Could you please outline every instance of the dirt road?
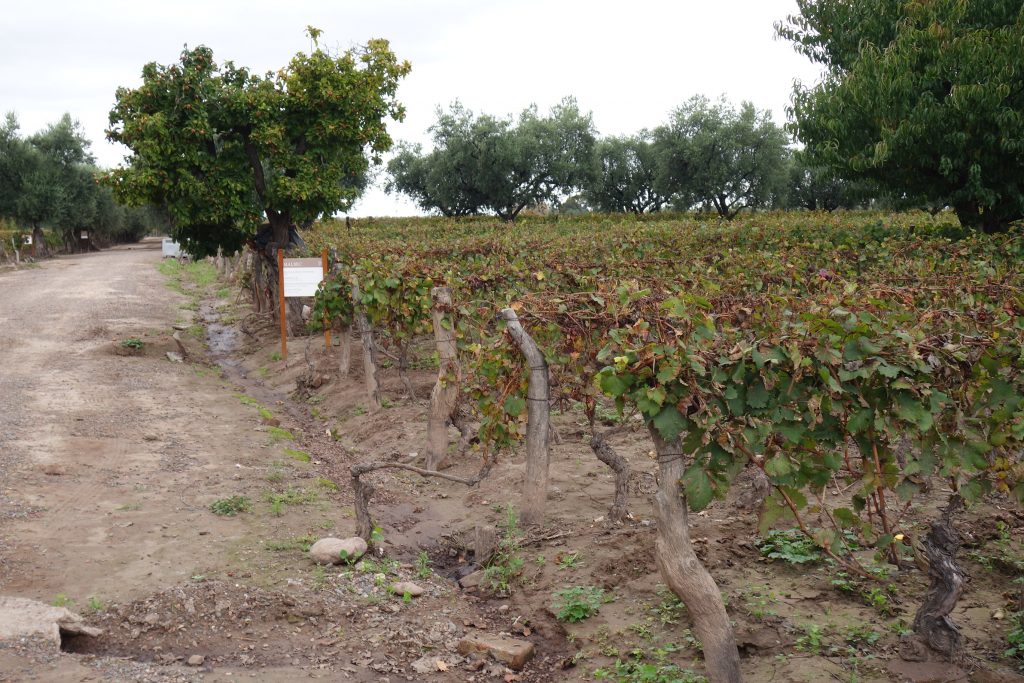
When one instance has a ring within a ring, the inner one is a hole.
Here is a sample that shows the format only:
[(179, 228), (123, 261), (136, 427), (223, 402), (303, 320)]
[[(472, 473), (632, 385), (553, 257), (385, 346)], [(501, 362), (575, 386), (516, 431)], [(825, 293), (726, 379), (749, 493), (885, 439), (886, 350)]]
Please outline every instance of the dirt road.
[[(247, 516), (219, 517), (208, 512), (210, 501), (252, 488), (252, 457), (266, 447), (267, 435), (255, 431), (253, 409), (238, 402), (216, 372), (202, 366), (170, 362), (164, 353), (173, 348), (170, 326), (191, 316), (187, 297), (166, 287), (166, 278), (158, 272), (159, 240), (94, 254), (60, 258), (36, 268), (0, 274), (0, 347), (5, 351), (0, 376), (0, 594), (63, 603), (82, 613), (98, 612), (113, 603), (125, 603), (201, 577), (222, 575), (239, 562), (237, 549), (253, 532), (255, 521)], [(96, 673), (86, 662), (64, 656), (46, 664), (0, 650), (0, 680), (93, 680)], [(118, 355), (123, 340), (135, 338), (145, 342), (141, 355)], [(156, 679), (144, 670), (122, 670), (114, 679)]]

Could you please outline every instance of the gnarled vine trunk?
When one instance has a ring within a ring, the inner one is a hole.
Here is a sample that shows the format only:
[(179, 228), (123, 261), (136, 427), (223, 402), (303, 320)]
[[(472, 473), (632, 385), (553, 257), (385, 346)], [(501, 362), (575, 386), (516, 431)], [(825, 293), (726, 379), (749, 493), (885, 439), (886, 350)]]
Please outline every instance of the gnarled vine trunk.
[(354, 317), (361, 340), (363, 355), (364, 382), (367, 394), (368, 410), (374, 413), (380, 411), (382, 406), (376, 344), (373, 334), (373, 330), (365, 314), (359, 301), (361, 295), (358, 281), (353, 278), (351, 286), (351, 290), (354, 309)]
[(927, 560), (931, 583), (924, 601), (915, 615), (913, 629), (932, 649), (942, 654), (951, 661), (959, 661), (963, 655), (963, 645), (960, 630), (950, 616), (964, 588), (965, 575), (956, 563), (956, 556), (962, 540), (953, 525), (953, 518), (963, 507), (963, 500), (958, 494), (954, 494), (938, 519), (934, 521), (921, 543)]
[(656, 563), (666, 584), (684, 603), (693, 620), (694, 633), (702, 644), (706, 668), (710, 683), (739, 683), (742, 679), (738, 651), (733, 632), (718, 586), (696, 555), (689, 534), (687, 509), (680, 482), (685, 467), (680, 441), (666, 442), (654, 426), (648, 427), (655, 444), (659, 466), (659, 487), (655, 499), (655, 509), (658, 525), (655, 546)]
[(621, 522), (629, 515), (628, 506), (628, 487), (631, 471), (627, 460), (615, 451), (608, 441), (609, 437), (623, 428), (614, 428), (602, 433), (591, 419), (591, 449), (599, 460), (611, 468), (616, 476), (614, 498), (607, 517), (613, 522)]
[(431, 393), (427, 441), (426, 468), (433, 471), (444, 467), (449, 446), (448, 425), (456, 408), (461, 378), (461, 369), (458, 363), (454, 327), (452, 321), (445, 316), (452, 306), (451, 290), (447, 287), (437, 287), (432, 290), (433, 307), (431, 312), (436, 347), (440, 358), (438, 377)]
[(527, 400), (528, 420), (526, 441), (527, 459), (521, 510), (521, 522), (526, 525), (543, 523), (549, 478), (550, 399), (547, 362), (538, 346), (521, 325), (514, 310), (507, 307), (500, 312), (500, 317), (506, 321), (506, 329), (516, 343), (527, 362), (529, 373)]

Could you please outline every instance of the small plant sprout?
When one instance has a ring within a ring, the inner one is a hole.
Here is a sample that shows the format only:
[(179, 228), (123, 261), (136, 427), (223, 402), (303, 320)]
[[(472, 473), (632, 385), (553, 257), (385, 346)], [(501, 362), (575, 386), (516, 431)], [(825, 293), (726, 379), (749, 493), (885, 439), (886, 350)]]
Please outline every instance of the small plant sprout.
[(599, 611), (605, 592), (600, 588), (592, 586), (576, 586), (555, 592), (552, 607), (556, 614), (556, 618), (561, 621), (574, 622), (582, 621), (594, 615)]

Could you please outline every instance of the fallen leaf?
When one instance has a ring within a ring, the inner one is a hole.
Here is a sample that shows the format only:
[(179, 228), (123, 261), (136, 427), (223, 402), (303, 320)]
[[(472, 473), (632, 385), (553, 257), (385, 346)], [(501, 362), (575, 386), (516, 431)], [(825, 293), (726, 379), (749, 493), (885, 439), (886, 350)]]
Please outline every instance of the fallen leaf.
[(449, 665), (443, 660), (438, 660), (434, 661), (438, 671), (445, 672), (449, 670)]

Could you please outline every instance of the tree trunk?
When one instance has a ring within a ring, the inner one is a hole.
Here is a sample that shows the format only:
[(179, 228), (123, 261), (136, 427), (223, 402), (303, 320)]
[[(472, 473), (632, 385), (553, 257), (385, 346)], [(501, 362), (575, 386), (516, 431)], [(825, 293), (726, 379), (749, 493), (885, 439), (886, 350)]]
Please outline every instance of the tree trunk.
[(952, 517), (963, 508), (963, 500), (958, 494), (954, 494), (938, 519), (933, 522), (930, 530), (921, 541), (927, 560), (931, 584), (924, 601), (916, 613), (913, 625), (914, 631), (934, 650), (942, 654), (952, 662), (961, 660), (963, 655), (962, 637), (959, 629), (950, 616), (964, 588), (965, 576), (956, 563), (956, 555), (960, 546), (961, 539), (952, 522)]
[(374, 413), (380, 411), (382, 406), (379, 377), (379, 367), (376, 356), (376, 345), (373, 335), (373, 331), (359, 302), (360, 292), (358, 281), (353, 277), (351, 289), (354, 309), (354, 316), (357, 328), (360, 335), (363, 352), (364, 383), (366, 388), (369, 412)]
[(356, 535), (362, 538), (370, 545), (372, 540), (374, 524), (369, 509), (369, 502), (374, 493), (374, 487), (370, 482), (363, 480), (360, 474), (353, 473), (354, 506), (356, 521)]
[(514, 309), (506, 308), (501, 311), (500, 317), (506, 321), (506, 329), (516, 343), (527, 362), (529, 369), (529, 378), (527, 396), (528, 417), (526, 443), (527, 455), (526, 470), (521, 509), (521, 520), (524, 525), (539, 524), (543, 522), (548, 488), (550, 452), (549, 440), (550, 424), (548, 366), (542, 352), (520, 323)]
[(696, 555), (689, 536), (687, 509), (680, 482), (684, 469), (682, 450), (680, 442), (667, 443), (653, 426), (649, 424), (649, 430), (654, 441), (659, 463), (659, 488), (655, 498), (655, 511), (657, 519), (657, 535), (655, 543), (655, 560), (666, 585), (682, 600), (693, 620), (694, 633), (702, 644), (709, 683), (739, 683), (742, 679), (738, 651), (729, 619), (718, 586)]
[(613, 503), (608, 515), (610, 521), (617, 523), (622, 521), (629, 516), (628, 505), (628, 485), (631, 472), (628, 462), (608, 443), (608, 437), (618, 430), (614, 429), (601, 433), (593, 421), (591, 427), (592, 436), (591, 441), (591, 448), (599, 460), (611, 468), (616, 474), (615, 490)]
[(446, 463), (449, 443), (448, 434), (448, 426), (456, 407), (461, 381), (461, 369), (458, 363), (454, 326), (450, 318), (446, 318), (446, 313), (452, 309), (451, 290), (447, 287), (434, 287), (432, 291), (433, 306), (431, 313), (436, 346), (440, 360), (437, 379), (431, 394), (428, 427), (426, 457), (426, 469), (431, 470), (442, 468)]
[(350, 375), (351, 357), (351, 342), (352, 332), (350, 326), (342, 324), (339, 336), (340, 341), (339, 377), (346, 378)]
[(32, 233), (32, 253), (35, 258), (43, 258), (48, 255), (47, 248), (45, 241), (45, 235), (40, 227), (34, 227)]

